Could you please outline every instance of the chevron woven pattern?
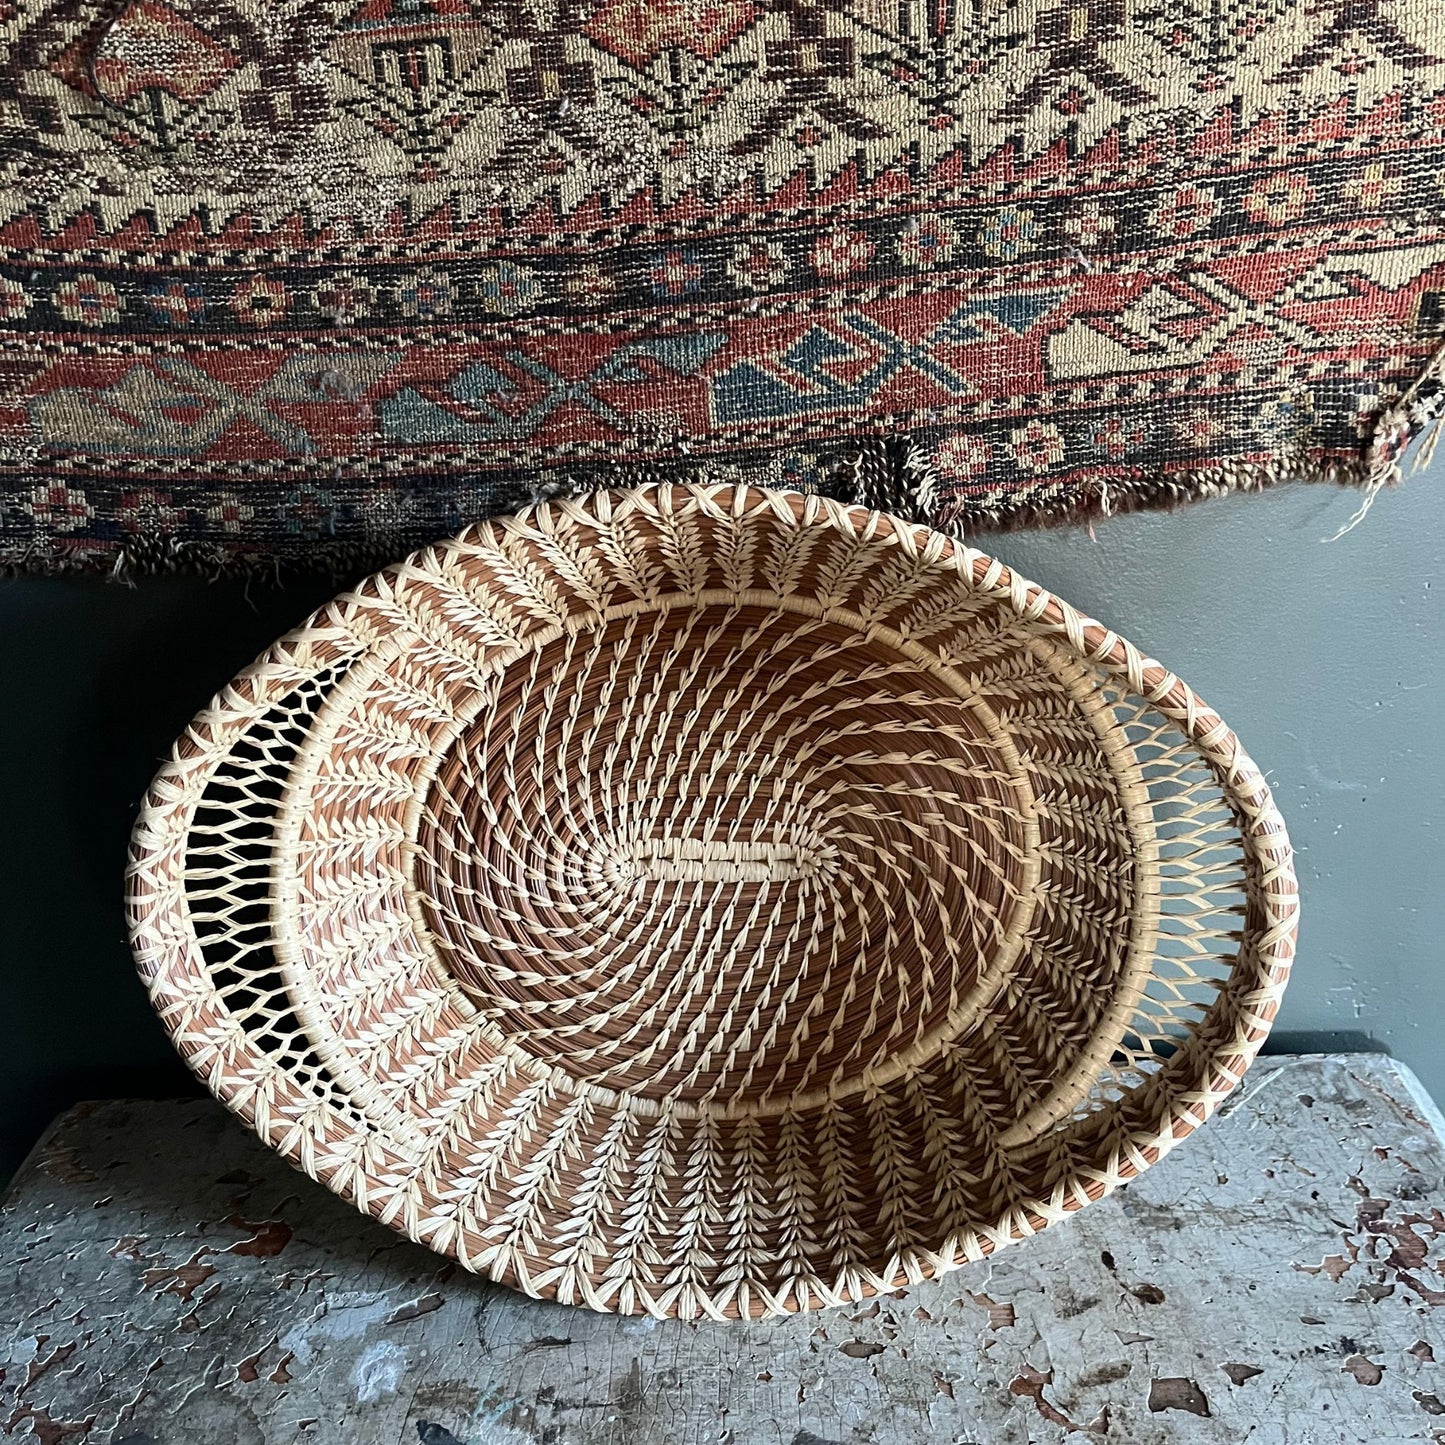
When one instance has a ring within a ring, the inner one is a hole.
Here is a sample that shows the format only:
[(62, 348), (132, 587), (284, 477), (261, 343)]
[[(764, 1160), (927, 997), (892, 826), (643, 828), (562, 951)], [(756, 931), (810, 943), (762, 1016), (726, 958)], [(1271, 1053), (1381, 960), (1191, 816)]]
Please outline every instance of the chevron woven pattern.
[(1064, 1218), (1156, 1161), (1237, 1083), (1268, 1030), (1290, 968), (1297, 902), (1287, 839), (1264, 782), (1230, 730), (1171, 673), (1001, 564), (919, 527), (816, 498), (746, 489), (655, 488), (553, 504), (481, 527), (380, 573), (281, 641), (199, 715), (154, 783), (134, 835), (128, 899), (138, 965), (181, 1054), (212, 1089), (288, 1158), (383, 1221), (507, 1285), (599, 1309), (721, 1319), (836, 1304), (956, 1267)]

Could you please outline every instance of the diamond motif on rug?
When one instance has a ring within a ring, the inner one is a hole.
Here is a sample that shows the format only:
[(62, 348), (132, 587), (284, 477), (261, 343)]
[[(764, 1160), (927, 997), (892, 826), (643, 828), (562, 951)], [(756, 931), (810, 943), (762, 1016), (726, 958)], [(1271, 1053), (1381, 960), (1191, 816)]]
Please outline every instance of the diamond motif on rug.
[(339, 567), (382, 559), (527, 499), (666, 477), (800, 486), (963, 529), (1073, 519), (1302, 477), (1375, 485), (1396, 475), (1402, 449), (1439, 406), (1445, 283), (1445, 7), (1428, 0), (621, 0), (356, 0), (320, 8), (236, 0), (40, 0), (0, 14), (0, 553), (20, 566), (271, 565), (278, 557)]
[(583, 28), (590, 38), (606, 50), (638, 67), (648, 67), (667, 50), (681, 50), (703, 59), (713, 59), (751, 24), (759, 10), (750, 0), (612, 0), (598, 9)]
[(61, 64), (60, 74), (68, 73), (74, 82), (114, 105), (125, 106), (138, 97), (159, 93), (181, 102), (194, 103), (213, 93), (240, 61), (233, 52), (171, 8), (148, 0), (133, 0), (105, 30), (99, 41)]

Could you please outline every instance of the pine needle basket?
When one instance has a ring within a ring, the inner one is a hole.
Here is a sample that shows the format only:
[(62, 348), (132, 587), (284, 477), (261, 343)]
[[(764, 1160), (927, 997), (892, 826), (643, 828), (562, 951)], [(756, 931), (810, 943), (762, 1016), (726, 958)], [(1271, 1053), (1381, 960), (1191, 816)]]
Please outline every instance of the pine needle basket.
[(155, 1006), (189, 1066), (277, 1151), (381, 1221), (507, 1286), (599, 1310), (734, 1319), (837, 1304), (946, 1272), (1062, 1220), (1154, 1163), (1235, 1088), (1271, 1026), (1293, 957), (1298, 897), (1286, 832), (1263, 779), (1229, 728), (1175, 675), (1009, 568), (934, 531), (811, 496), (721, 486), (648, 488), (541, 505), (411, 556), (324, 608), (234, 680), (192, 724), (151, 787), (133, 836), (127, 897), (134, 951)]

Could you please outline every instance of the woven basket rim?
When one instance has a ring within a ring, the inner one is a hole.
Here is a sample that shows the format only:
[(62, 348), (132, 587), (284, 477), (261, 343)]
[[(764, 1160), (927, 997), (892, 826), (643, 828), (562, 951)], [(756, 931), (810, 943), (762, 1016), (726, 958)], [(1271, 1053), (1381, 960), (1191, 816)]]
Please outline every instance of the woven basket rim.
[[(451, 1250), (467, 1266), (537, 1296), (558, 1297), (557, 1281), (531, 1277), (516, 1260), (470, 1260), (457, 1240), (408, 1209), (374, 1181), (401, 1164), (382, 1139), (354, 1140), (341, 1156), (326, 1148), (334, 1106), (322, 1098), (304, 1119), (272, 1111), (258, 1080), (274, 1068), (251, 1038), (226, 1038), (250, 1068), (226, 1067), (216, 1038), (199, 1039), (188, 1025), (204, 988), (185, 968), (177, 969), (176, 911), (185, 901), (179, 885), (157, 888), (167, 858), (184, 849), (201, 779), (228, 749), (227, 723), (254, 713), (269, 670), (313, 671), (360, 612), (448, 557), (559, 518), (607, 523), (636, 509), (657, 513), (690, 506), (739, 519), (760, 512), (879, 541), (1009, 609), (1036, 633), (1150, 702), (1185, 733), (1208, 763), (1234, 815), (1250, 870), (1251, 944), (1243, 953), (1235, 1030), (1201, 1059), (1186, 1088), (1171, 1095), (1149, 1130), (1135, 1131), (1095, 1167), (1075, 1167), (1059, 1178), (1050, 1198), (1030, 1199), (1000, 1214), (956, 1260), (950, 1247), (929, 1258), (887, 1261), (871, 1274), (843, 1281), (823, 1303), (842, 1303), (935, 1274), (1035, 1232), (1132, 1179), (1205, 1121), (1238, 1083), (1270, 1030), (1293, 959), (1298, 911), (1297, 887), (1286, 828), (1262, 775), (1230, 729), (1181, 679), (1111, 630), (989, 556), (922, 526), (811, 495), (722, 485), (654, 486), (539, 504), (512, 517), (478, 525), (381, 570), (282, 637), (197, 714), (147, 792), (133, 832), (127, 876), (127, 912), (138, 968), (173, 1043), (214, 1094), (290, 1162), (418, 1243)], [(779, 1299), (714, 1299), (704, 1313), (771, 1314), (813, 1304), (785, 1292)], [(636, 1307), (658, 1316), (674, 1313), (675, 1300), (643, 1297)]]

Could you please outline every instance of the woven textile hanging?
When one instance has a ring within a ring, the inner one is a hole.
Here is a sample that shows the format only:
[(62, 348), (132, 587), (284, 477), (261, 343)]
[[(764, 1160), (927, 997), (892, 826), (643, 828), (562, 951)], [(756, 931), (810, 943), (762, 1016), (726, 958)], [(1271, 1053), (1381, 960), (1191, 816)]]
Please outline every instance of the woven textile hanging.
[(1305, 477), (1378, 485), (1437, 402), (1427, 368), (1445, 331), (1445, 6), (1433, 0), (204, 0), (36, 0), (0, 11), (0, 560), (17, 567), (214, 565), (392, 556), (533, 496), (570, 494), (608, 481), (739, 480), (825, 493), (964, 529), (1099, 514)]

